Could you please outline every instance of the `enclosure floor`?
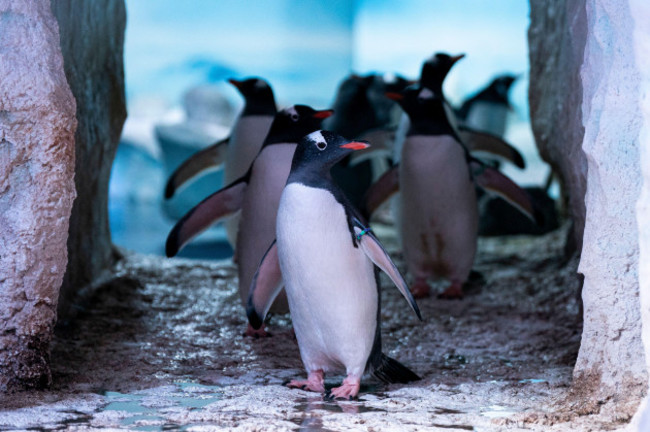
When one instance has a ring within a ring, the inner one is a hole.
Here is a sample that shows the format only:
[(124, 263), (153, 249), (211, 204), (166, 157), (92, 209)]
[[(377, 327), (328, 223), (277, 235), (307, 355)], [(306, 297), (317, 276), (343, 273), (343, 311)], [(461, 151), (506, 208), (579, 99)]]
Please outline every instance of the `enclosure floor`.
[[(382, 276), (383, 289), (382, 324), (384, 351), (415, 370), (423, 380), (407, 385), (383, 385), (366, 377), (358, 402), (325, 402), (320, 395), (286, 388), (281, 383), (305, 376), (288, 316), (274, 316), (269, 324), (273, 337), (262, 339), (244, 338), (245, 318), (236, 290), (236, 271), (230, 262), (175, 260), (131, 254), (116, 267), (115, 278), (100, 286), (73, 322), (60, 324), (51, 352), (54, 385), (51, 391), (6, 395), (1, 398), (0, 429), (54, 429), (123, 428), (145, 430), (318, 430), (563, 431), (613, 430), (623, 426), (630, 414), (606, 412), (596, 400), (573, 404), (569, 396), (572, 368), (578, 351), (580, 331), (575, 260), (566, 264), (561, 257), (563, 229), (546, 236), (481, 239), (476, 269), (484, 274), (485, 285), (471, 290), (463, 301), (440, 300), (434, 297), (418, 301), (425, 321), (419, 322), (395, 288)], [(375, 229), (399, 264), (401, 260), (392, 230), (381, 226)], [(327, 385), (338, 385), (343, 377), (328, 376)]]

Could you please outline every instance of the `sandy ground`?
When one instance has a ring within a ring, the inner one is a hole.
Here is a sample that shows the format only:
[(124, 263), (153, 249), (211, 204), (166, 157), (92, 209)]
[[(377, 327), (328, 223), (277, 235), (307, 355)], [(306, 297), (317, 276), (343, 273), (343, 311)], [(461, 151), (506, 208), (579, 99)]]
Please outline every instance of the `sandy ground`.
[[(419, 322), (395, 288), (384, 277), (382, 321), (384, 351), (414, 369), (424, 379), (413, 384), (387, 386), (366, 378), (358, 402), (326, 402), (320, 395), (282, 387), (284, 381), (305, 375), (287, 316), (274, 316), (269, 324), (273, 337), (260, 339), (242, 338), (246, 320), (236, 292), (235, 269), (229, 262), (205, 262), (130, 255), (116, 267), (115, 278), (99, 287), (73, 322), (60, 324), (51, 352), (54, 386), (50, 391), (6, 395), (0, 399), (0, 430), (84, 430), (98, 428), (149, 430), (284, 430), (325, 431), (329, 430), (404, 431), (582, 431), (613, 430), (623, 427), (632, 414), (595, 401), (576, 401), (570, 397), (571, 374), (579, 346), (580, 326), (575, 259), (567, 263), (562, 259), (561, 246), (565, 231), (559, 230), (543, 237), (513, 237), (481, 240), (476, 267), (487, 279), (482, 287), (474, 287), (462, 301), (439, 300), (434, 297), (418, 301), (425, 321)], [(389, 229), (380, 226), (375, 229), (400, 263), (395, 241)], [(337, 386), (343, 377), (330, 376), (326, 383)]]

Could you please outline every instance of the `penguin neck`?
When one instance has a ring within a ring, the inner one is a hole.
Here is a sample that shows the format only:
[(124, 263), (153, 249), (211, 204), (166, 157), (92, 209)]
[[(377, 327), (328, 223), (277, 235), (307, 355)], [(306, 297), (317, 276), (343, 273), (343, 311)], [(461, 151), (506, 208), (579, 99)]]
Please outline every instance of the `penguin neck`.
[(273, 95), (268, 96), (255, 98), (246, 98), (245, 103), (241, 116), (274, 116), (277, 112), (277, 110), (273, 96)]
[(495, 86), (490, 86), (482, 91), (476, 95), (474, 99), (478, 101), (493, 102), (502, 104), (509, 105), (509, 100), (508, 102), (507, 94), (503, 94), (498, 91)]
[(265, 139), (262, 146), (263, 148), (269, 145), (280, 144), (280, 143), (297, 144), (300, 140), (306, 133), (304, 129), (300, 128), (300, 130), (294, 127), (280, 127), (272, 125), (270, 130)]
[(456, 137), (456, 132), (448, 119), (443, 105), (441, 103), (440, 107), (436, 107), (433, 111), (425, 113), (421, 115), (411, 117), (411, 126), (406, 136), (421, 135), (451, 135)]
[(319, 166), (317, 167), (309, 164), (307, 165), (295, 165), (294, 163), (287, 180), (287, 184), (294, 183), (298, 183), (309, 187), (329, 190), (330, 191), (336, 187), (332, 179), (330, 172), (331, 167), (323, 168)]

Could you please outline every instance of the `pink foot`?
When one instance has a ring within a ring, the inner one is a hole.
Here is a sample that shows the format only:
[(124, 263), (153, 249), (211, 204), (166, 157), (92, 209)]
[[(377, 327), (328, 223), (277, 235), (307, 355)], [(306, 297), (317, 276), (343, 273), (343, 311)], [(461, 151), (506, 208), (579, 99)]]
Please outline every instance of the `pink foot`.
[(302, 389), (303, 390), (321, 393), (325, 392), (324, 381), (324, 370), (317, 370), (309, 373), (307, 380), (293, 380), (286, 384), (287, 387), (292, 388)]
[(242, 335), (245, 337), (252, 337), (256, 339), (260, 338), (269, 337), (271, 336), (271, 334), (267, 332), (263, 326), (256, 330), (249, 323), (246, 332)]
[(452, 282), (450, 286), (445, 289), (442, 293), (438, 295), (438, 298), (443, 299), (459, 299), (457, 300), (463, 299), (464, 295), (462, 289), (462, 284), (458, 282)]
[(329, 397), (333, 399), (346, 399), (348, 400), (354, 398), (358, 395), (360, 387), (360, 377), (348, 376), (343, 382), (341, 386), (331, 389)]
[(416, 279), (414, 283), (411, 285), (410, 290), (414, 298), (418, 299), (421, 298), (425, 298), (430, 296), (430, 288), (426, 280), (427, 279)]

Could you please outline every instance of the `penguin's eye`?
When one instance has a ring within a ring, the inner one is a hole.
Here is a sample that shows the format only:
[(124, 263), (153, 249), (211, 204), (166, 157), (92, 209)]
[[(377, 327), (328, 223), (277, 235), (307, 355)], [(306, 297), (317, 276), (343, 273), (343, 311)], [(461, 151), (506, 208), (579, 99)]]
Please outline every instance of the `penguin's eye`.
[(291, 114), (291, 120), (295, 122), (297, 122), (299, 119), (299, 115), (297, 114)]
[(316, 145), (319, 150), (322, 151), (327, 147), (327, 143), (322, 141), (318, 141)]

